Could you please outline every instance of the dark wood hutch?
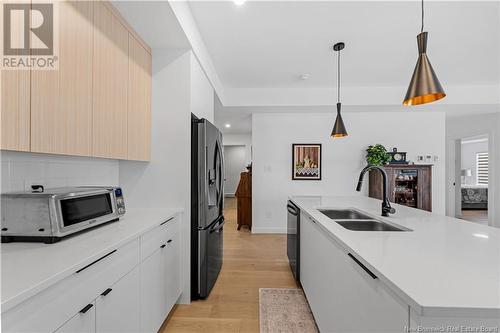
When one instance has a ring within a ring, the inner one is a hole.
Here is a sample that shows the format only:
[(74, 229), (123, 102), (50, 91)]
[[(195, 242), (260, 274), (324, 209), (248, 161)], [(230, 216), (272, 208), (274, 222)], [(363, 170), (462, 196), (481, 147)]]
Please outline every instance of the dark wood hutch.
[[(432, 165), (391, 164), (388, 164), (383, 167), (387, 173), (389, 185), (388, 191), (389, 199), (391, 202), (403, 205), (428, 211), (432, 211)], [(369, 177), (369, 196), (373, 198), (382, 199), (382, 177), (380, 173), (371, 171)]]
[(241, 226), (247, 226), (251, 231), (252, 225), (252, 171), (247, 171), (240, 174), (240, 181), (237, 188), (235, 195), (237, 199), (237, 223), (238, 225), (237, 230), (240, 230)]

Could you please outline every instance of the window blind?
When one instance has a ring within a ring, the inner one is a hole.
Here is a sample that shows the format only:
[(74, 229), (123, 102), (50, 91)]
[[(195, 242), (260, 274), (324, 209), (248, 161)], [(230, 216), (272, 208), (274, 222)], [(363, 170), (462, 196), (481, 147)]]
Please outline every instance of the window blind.
[(485, 153), (477, 153), (476, 158), (477, 158), (476, 162), (477, 170), (477, 184), (480, 185), (488, 185), (488, 152), (483, 152)]

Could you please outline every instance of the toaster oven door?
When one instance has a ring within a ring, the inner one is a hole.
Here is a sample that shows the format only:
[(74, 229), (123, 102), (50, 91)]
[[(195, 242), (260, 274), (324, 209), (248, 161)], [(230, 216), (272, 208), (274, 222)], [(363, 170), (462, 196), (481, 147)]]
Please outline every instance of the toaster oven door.
[(113, 220), (117, 217), (115, 197), (114, 197), (113, 193), (108, 191), (109, 192), (67, 197), (59, 199), (58, 206), (58, 212), (60, 232), (63, 234), (71, 233)]

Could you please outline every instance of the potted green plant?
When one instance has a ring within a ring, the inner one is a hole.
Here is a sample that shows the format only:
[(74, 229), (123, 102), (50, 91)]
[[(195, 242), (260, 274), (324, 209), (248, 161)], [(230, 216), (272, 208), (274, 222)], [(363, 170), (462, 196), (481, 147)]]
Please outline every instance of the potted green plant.
[(370, 145), (366, 150), (367, 154), (366, 156), (366, 160), (369, 165), (380, 166), (382, 166), (388, 163), (391, 159), (391, 157), (384, 146), (380, 144), (376, 144), (374, 145)]

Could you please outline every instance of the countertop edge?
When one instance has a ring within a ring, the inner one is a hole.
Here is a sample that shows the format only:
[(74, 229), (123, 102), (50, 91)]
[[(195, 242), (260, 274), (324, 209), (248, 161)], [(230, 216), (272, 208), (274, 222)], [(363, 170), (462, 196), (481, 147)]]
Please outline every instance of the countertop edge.
[[(350, 247), (339, 237), (325, 227), (322, 222), (315, 219), (324, 231), (341, 245), (346, 250), (355, 254), (356, 258), (362, 262), (368, 268), (373, 271), (384, 284), (388, 288), (405, 302), (409, 305), (411, 310), (420, 316), (433, 317), (461, 317), (465, 315), (472, 317), (483, 318), (493, 318), (500, 317), (500, 309), (494, 308), (481, 308), (459, 307), (433, 306), (427, 306), (419, 303), (400, 288), (377, 269), (369, 263), (360, 255), (356, 251)], [(309, 212), (312, 208), (302, 205), (295, 196), (288, 196), (288, 200), (292, 201), (296, 205), (311, 218), (315, 218)]]
[(36, 285), (4, 301), (0, 304), (1, 310), (1, 314), (11, 309), (39, 293), (71, 275), (81, 268), (82, 268), (91, 263), (108, 252), (120, 247), (129, 242), (137, 238), (158, 226), (167, 220), (183, 212), (183, 209), (178, 208), (174, 208), (167, 214), (145, 228), (119, 241), (109, 245), (104, 249), (96, 253), (84, 260), (72, 266), (65, 270), (58, 273)]

